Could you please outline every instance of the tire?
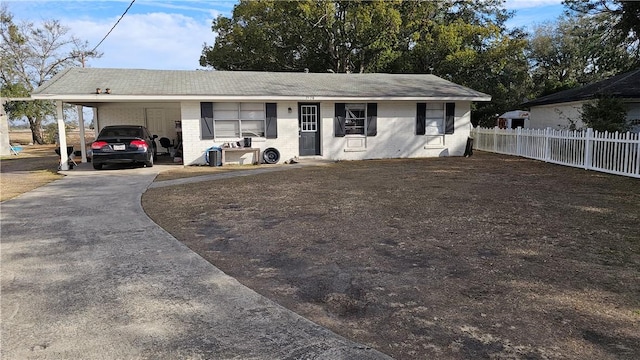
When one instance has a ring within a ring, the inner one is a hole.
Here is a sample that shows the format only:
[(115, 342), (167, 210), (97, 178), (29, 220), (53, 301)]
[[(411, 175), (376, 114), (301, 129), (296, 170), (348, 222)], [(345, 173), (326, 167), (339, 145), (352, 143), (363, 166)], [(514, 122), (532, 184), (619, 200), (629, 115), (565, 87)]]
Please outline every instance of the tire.
[(149, 161), (145, 162), (145, 166), (149, 168), (153, 167), (154, 163), (154, 157), (152, 153), (152, 156), (151, 156)]
[(104, 165), (99, 163), (93, 162), (92, 161), (92, 165), (95, 170), (102, 170), (103, 166)]
[(280, 157), (280, 154), (278, 150), (274, 148), (268, 148), (263, 151), (263, 159), (266, 164), (275, 164), (279, 161)]

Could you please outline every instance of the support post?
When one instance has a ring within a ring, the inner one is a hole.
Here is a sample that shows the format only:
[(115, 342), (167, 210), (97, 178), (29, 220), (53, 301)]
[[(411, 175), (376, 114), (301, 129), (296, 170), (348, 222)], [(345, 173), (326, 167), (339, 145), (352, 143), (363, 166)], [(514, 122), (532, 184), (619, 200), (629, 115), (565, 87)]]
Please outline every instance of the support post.
[(64, 122), (63, 105), (62, 101), (56, 101), (56, 116), (58, 127), (58, 134), (60, 150), (60, 164), (59, 169), (64, 171), (65, 170), (69, 170), (68, 162), (66, 134), (65, 124)]
[(86, 163), (87, 161), (86, 151), (85, 130), (84, 120), (83, 113), (83, 106), (81, 105), (77, 105), (78, 119), (79, 123), (80, 137), (80, 146), (82, 163)]
[(9, 133), (8, 117), (4, 109), (5, 99), (0, 97), (0, 155), (2, 156), (11, 155), (11, 150), (10, 152), (11, 147)]

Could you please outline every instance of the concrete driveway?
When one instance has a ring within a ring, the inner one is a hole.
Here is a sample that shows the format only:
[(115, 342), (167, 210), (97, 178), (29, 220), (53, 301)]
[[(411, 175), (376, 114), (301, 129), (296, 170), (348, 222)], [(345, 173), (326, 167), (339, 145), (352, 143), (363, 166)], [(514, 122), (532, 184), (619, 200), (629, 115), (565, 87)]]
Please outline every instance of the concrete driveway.
[(66, 177), (1, 204), (1, 359), (15, 359), (389, 359), (385, 355), (339, 336), (283, 308), (242, 285), (188, 249), (147, 217), (140, 205), (141, 195), (163, 167), (104, 171), (69, 171)]

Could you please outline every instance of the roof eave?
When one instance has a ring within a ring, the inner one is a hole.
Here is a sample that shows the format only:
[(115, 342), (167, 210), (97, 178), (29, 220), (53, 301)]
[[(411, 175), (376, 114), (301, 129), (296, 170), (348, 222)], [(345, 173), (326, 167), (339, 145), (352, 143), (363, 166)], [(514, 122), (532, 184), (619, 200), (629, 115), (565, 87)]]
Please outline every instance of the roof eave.
[(96, 103), (107, 102), (127, 102), (156, 101), (491, 101), (491, 96), (442, 96), (424, 97), (408, 96), (404, 97), (374, 96), (289, 96), (249, 95), (133, 95), (99, 94), (65, 95), (43, 94), (33, 94), (31, 98), (39, 100), (57, 100), (65, 102), (92, 102)]

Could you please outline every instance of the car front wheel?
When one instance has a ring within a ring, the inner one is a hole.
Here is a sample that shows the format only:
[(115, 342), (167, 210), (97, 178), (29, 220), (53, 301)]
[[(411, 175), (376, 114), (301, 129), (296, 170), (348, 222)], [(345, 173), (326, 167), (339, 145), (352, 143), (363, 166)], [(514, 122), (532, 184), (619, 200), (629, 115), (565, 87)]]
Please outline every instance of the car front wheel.
[(93, 162), (92, 161), (93, 168), (96, 170), (102, 170), (103, 165), (99, 163)]

